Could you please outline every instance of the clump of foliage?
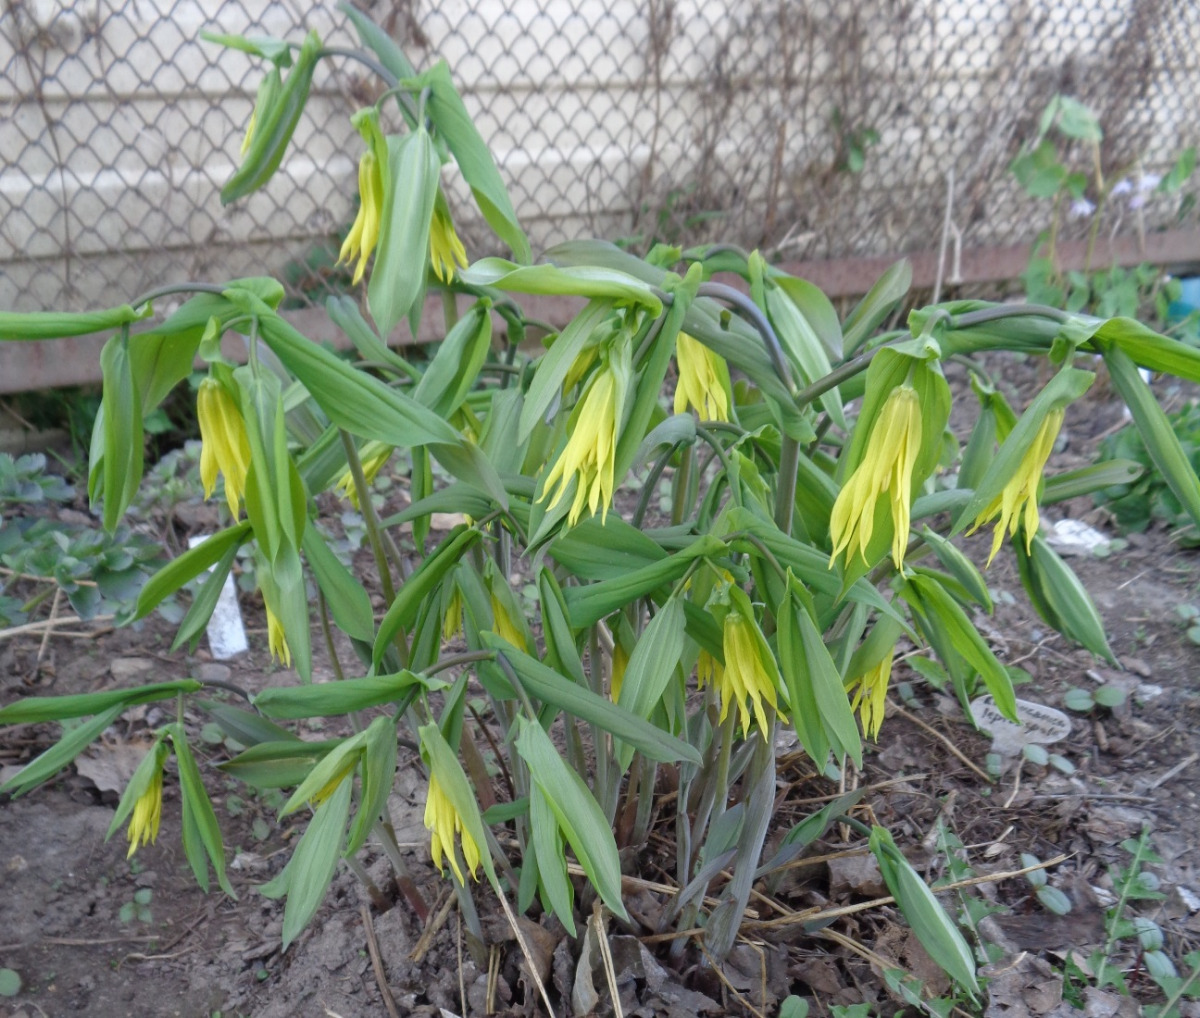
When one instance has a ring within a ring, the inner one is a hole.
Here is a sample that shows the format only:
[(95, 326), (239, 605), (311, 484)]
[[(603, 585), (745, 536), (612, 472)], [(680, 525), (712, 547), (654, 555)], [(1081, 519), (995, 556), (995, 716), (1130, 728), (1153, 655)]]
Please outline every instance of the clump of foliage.
[[(1015, 719), (1011, 677), (971, 619), (993, 607), (985, 580), (959, 543), (986, 526), (992, 557), (1014, 545), (1027, 592), (1050, 623), (1097, 655), (1112, 659), (1101, 620), (1077, 577), (1039, 535), (1041, 499), (1085, 494), (1128, 474), (1126, 465), (1042, 478), (1065, 415), (1090, 386), (1100, 356), (1163, 476), (1193, 519), (1200, 519), (1200, 484), (1139, 366), (1200, 380), (1200, 353), (1127, 318), (1097, 319), (1051, 308), (958, 301), (913, 311), (904, 330), (880, 331), (909, 293), (908, 265), (893, 266), (844, 320), (816, 287), (736, 247), (654, 247), (644, 259), (599, 240), (563, 244), (535, 259), (500, 175), (442, 62), (419, 73), (386, 34), (347, 6), (363, 50), (327, 50), (313, 33), (302, 42), (221, 37), (267, 65), (242, 161), (221, 194), (236, 202), (266, 184), (282, 161), (320, 60), (356, 58), (383, 81), (379, 101), (358, 112), (360, 209), (340, 253), (366, 298), (330, 297), (325, 310), (361, 356), (348, 362), (308, 339), (278, 313), (284, 287), (269, 277), (176, 285), (91, 314), (0, 314), (0, 339), (27, 340), (105, 331), (104, 400), (89, 459), (88, 494), (114, 532), (142, 479), (144, 422), (202, 358), (208, 369), (196, 392), (202, 485), (227, 507), (227, 526), (159, 571), (139, 594), (139, 617), (194, 580), (198, 585), (175, 642), (196, 641), (239, 554), (248, 554), (267, 610), (269, 648), (300, 680), (223, 705), (194, 678), (73, 697), (22, 698), (0, 709), (2, 723), (81, 721), (4, 785), (24, 794), (53, 776), (131, 705), (175, 699), (178, 706), (124, 792), (111, 829), (127, 824), (131, 853), (159, 836), (164, 781), (179, 783), (182, 846), (199, 882), (230, 892), (221, 830), (192, 747), (191, 715), (202, 712), (244, 748), (221, 768), (255, 789), (289, 789), (281, 813), (311, 816), (285, 867), (262, 891), (286, 899), (282, 939), (289, 944), (313, 917), (341, 859), (356, 872), (368, 839), (388, 855), (407, 901), (421, 919), (429, 907), (392, 833), (387, 806), (402, 744), (420, 748), (432, 864), (449, 875), (468, 933), (481, 940), (480, 891), (498, 903), (524, 946), (515, 913), (551, 913), (574, 936), (596, 903), (627, 924), (621, 872), (648, 852), (652, 828), (674, 842), (674, 889), (663, 897), (657, 932), (690, 931), (669, 949), (678, 960), (694, 937), (718, 960), (759, 922), (746, 910), (757, 880), (769, 879), (835, 822), (859, 833), (917, 936), (968, 998), (979, 993), (972, 949), (887, 831), (849, 816), (859, 797), (838, 800), (789, 831), (774, 858), (763, 858), (777, 793), (776, 733), (792, 725), (817, 772), (836, 776), (858, 766), (885, 718), (893, 654), (902, 637), (932, 654), (964, 709), (982, 692)], [(1001, 348), (1044, 358), (1049, 381), (1019, 415), (980, 388), (978, 424), (964, 447), (946, 430), (953, 398), (941, 368), (945, 359)], [(319, 495), (336, 489), (359, 506), (386, 608), (377, 618), (366, 584), (335, 555), (316, 521)], [(442, 183), (443, 168), (459, 175), (510, 258), (467, 259)], [(411, 365), (385, 343), (399, 322), (421, 318), (429, 291), (443, 293), (444, 338), (424, 367)], [(530, 355), (526, 295), (572, 295), (582, 309)], [(367, 491), (373, 475), (394, 457), (407, 467), (410, 505), (382, 519)], [(315, 743), (299, 737), (306, 720), (345, 716), (346, 734)], [(318, 622), (337, 681), (313, 685), (313, 624)], [(250, 360), (237, 366), (220, 353), (224, 333), (246, 337)], [(432, 514), (459, 513), (464, 521), (433, 543)], [(155, 300), (182, 290), (190, 299), (163, 319)], [(746, 294), (711, 278), (730, 271), (745, 280)], [(342, 631), (355, 657), (343, 661), (332, 630)]]

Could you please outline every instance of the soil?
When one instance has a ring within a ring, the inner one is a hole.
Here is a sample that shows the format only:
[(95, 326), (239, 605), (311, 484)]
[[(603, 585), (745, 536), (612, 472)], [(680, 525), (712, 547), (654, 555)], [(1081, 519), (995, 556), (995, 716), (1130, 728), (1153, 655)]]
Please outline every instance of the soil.
[[(127, 714), (79, 764), (28, 796), (0, 802), (0, 967), (17, 971), (22, 989), (0, 1004), (8, 1018), (69, 1015), (291, 1018), (544, 1013), (503, 915), (482, 916), (489, 947), (467, 942), (448, 888), (431, 866), (422, 818), (424, 781), (403, 747), (392, 812), (411, 872), (432, 909), (427, 931), (388, 884), (386, 860), (367, 856), (367, 869), (382, 890), (372, 898), (348, 871), (340, 871), (316, 919), (287, 952), (280, 951), (281, 906), (255, 889), (279, 871), (304, 822), (300, 814), (276, 821), (277, 801), (252, 795), (214, 769), (229, 750), (202, 737), (200, 716), (187, 716), (225, 839), (234, 898), (198, 889), (179, 848), (179, 802), (168, 780), (161, 838), (127, 861), (124, 831), (105, 841), (121, 785), (143, 750), (146, 732), (171, 718), (153, 704)], [(1200, 601), (1200, 559), (1161, 530), (1127, 537), (1127, 546), (1103, 558), (1083, 554), (1070, 560), (1102, 614), (1120, 669), (1107, 666), (1051, 631), (1030, 608), (1009, 554), (1003, 551), (987, 574), (997, 611), (977, 620), (1000, 659), (1029, 673), (1017, 694), (1024, 700), (1061, 708), (1067, 689), (1117, 687), (1127, 695), (1119, 706), (1071, 713), (1071, 734), (1052, 747), (1075, 771), (1008, 758), (995, 782), (981, 776), (990, 747), (949, 694), (936, 691), (903, 661), (896, 669), (889, 717), (851, 785), (866, 789), (858, 812), (887, 826), (908, 857), (931, 882), (949, 873), (935, 836), (939, 820), (962, 841), (971, 871), (988, 879), (969, 892), (1003, 909), (980, 926), (1002, 957), (991, 968), (986, 1015), (1137, 1014), (1133, 1001), (1089, 989), (1078, 1012), (1062, 1001), (1065, 957), (1081, 964), (1102, 939), (1112, 868), (1129, 862), (1121, 843), (1148, 827), (1164, 900), (1137, 903), (1165, 932), (1164, 951), (1177, 963), (1200, 942), (1200, 798), (1200, 648), (1190, 641), (1176, 607)], [(613, 974), (625, 1016), (776, 1014), (788, 993), (807, 998), (813, 1015), (863, 1001), (894, 1012), (900, 999), (881, 977), (882, 966), (904, 966), (936, 994), (947, 985), (890, 903), (875, 903), (808, 929), (786, 917), (800, 909), (864, 904), (887, 894), (858, 834), (835, 826), (784, 879), (752, 901), (755, 922), (718, 974), (693, 943), (672, 954), (671, 943), (645, 939), (654, 929), (608, 923)], [(24, 696), (86, 692), (191, 675), (231, 682), (253, 692), (295, 679), (269, 662), (260, 610), (245, 602), (252, 650), (227, 663), (168, 651), (172, 630), (161, 619), (81, 638), (0, 633), (0, 705)], [(522, 922), (558, 1014), (615, 1012), (604, 967), (579, 961), (583, 944), (545, 920)], [(842, 789), (815, 773), (801, 753), (782, 753), (774, 840)], [(1102, 388), (1068, 412), (1065, 447), (1054, 455), (1052, 472), (1089, 462), (1097, 439), (1120, 425), (1122, 406)], [(671, 843), (656, 834), (626, 869), (631, 914), (652, 919), (665, 900), (652, 886), (673, 872)], [(57, 738), (54, 725), (0, 729), (0, 774), (6, 776)], [(994, 878), (1022, 867), (1024, 853), (1049, 862), (1049, 882), (1072, 899), (1073, 911), (1061, 919), (1038, 904), (1025, 877)], [(1044, 508), (1046, 523), (1070, 516), (1113, 533), (1104, 513), (1086, 500)], [(1005, 366), (1014, 405), (1023, 406), (1037, 381), (1022, 365)], [(1134, 955), (1121, 956), (1135, 998), (1156, 999)], [(987, 553), (988, 535), (962, 542), (978, 562)], [(318, 656), (318, 679), (329, 676), (329, 664)]]

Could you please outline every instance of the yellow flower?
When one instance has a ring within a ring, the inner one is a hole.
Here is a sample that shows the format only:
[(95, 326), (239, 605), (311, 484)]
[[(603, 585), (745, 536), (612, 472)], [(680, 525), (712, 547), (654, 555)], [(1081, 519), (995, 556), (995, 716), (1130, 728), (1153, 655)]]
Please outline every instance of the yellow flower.
[(266, 608), (269, 650), (273, 658), (288, 667), (292, 666), (292, 658), (282, 623), (267, 603)]
[(724, 359), (688, 334), (680, 331), (676, 341), (676, 358), (679, 376), (674, 397), (674, 414), (682, 414), (689, 405), (695, 408), (700, 421), (729, 421), (728, 369)]
[(614, 639), (614, 643), (611, 661), (610, 688), (610, 696), (614, 703), (618, 701), (630, 655), (618, 639)]
[(859, 711), (864, 733), (870, 738), (877, 738), (885, 712), (886, 696), (890, 680), (894, 653), (894, 646), (878, 664), (848, 684), (848, 689), (855, 689), (855, 696), (850, 709)]
[(454, 639), (462, 628), (462, 598), (460, 590), (456, 584), (453, 590), (443, 619), (442, 632), (443, 640), (448, 642)]
[[(163, 776), (161, 761), (155, 769), (149, 785), (136, 801), (131, 816), (128, 829), (129, 848), (127, 858), (132, 857), (140, 845), (156, 841), (160, 827), (162, 807)], [(151, 753), (156, 753), (158, 749), (152, 749)]]
[(463, 856), (469, 873), (474, 879), (481, 859), (480, 849), (472, 837), (464, 828), (461, 818), (435, 776), (431, 775), (423, 824), (431, 833), (431, 856), (434, 864), (441, 872), (444, 855), (460, 884), (465, 883), (454, 849), (454, 838), (456, 833), (460, 836)]
[(495, 633), (515, 647), (521, 649), (527, 649), (525, 637), (518, 626), (514, 622), (505, 606), (495, 594), (491, 592), (490, 599)]
[(736, 705), (744, 737), (748, 735), (753, 719), (764, 739), (770, 737), (770, 728), (763, 701), (777, 710), (776, 680), (773, 664), (769, 668), (762, 655), (770, 653), (755, 623), (735, 608), (730, 610), (724, 619), (722, 644), (725, 661), (724, 667), (707, 651), (701, 651), (697, 666), (698, 685), (702, 688), (710, 682), (715, 684), (720, 705), (719, 721), (724, 722), (732, 705)]
[(1015, 537), (1019, 525), (1023, 523), (1027, 552), (1031, 552), (1032, 541), (1039, 528), (1040, 520), (1037, 502), (1037, 493), (1045, 465), (1052, 451), (1064, 419), (1064, 410), (1059, 408), (1050, 410), (1043, 420), (1038, 432), (1015, 471), (999, 495), (979, 513), (969, 533), (973, 533), (984, 524), (999, 515), (987, 564), (990, 566), (1002, 543), (1005, 530)]
[[(381, 442), (372, 440), (366, 443), (360, 451), (360, 460), (365, 481), (369, 484), (373, 481), (392, 454), (393, 447)], [(360, 509), (359, 494), (351, 471), (347, 469), (341, 476), (335, 486), (351, 503), (355, 509)]]
[(359, 284), (364, 274), (366, 265), (379, 240), (384, 200), (384, 187), (383, 174), (379, 158), (373, 148), (369, 147), (360, 158), (358, 170), (360, 205), (354, 222), (340, 249), (338, 263), (349, 263), (357, 254), (358, 260), (352, 280), (352, 284)]
[(572, 480), (578, 481), (568, 520), (573, 527), (582, 514), (585, 504), (593, 516), (600, 509), (603, 523), (612, 501), (618, 424), (623, 406), (630, 368), (628, 346), (620, 346), (610, 355), (609, 362), (591, 377), (569, 421), (567, 444), (544, 481), (543, 499), (557, 480), (558, 487), (548, 508), (552, 511), (566, 495)]
[(430, 226), (430, 258), (434, 274), (444, 283), (452, 282), (455, 272), (455, 263), (463, 269), (468, 265), (465, 249), (456, 232), (447, 209), (436, 204)]
[(218, 473), (224, 476), (225, 494), (232, 516), (238, 518), (245, 488), (251, 455), (244, 422), (240, 410), (225, 388), (211, 376), (201, 382), (197, 398), (197, 414), (202, 441), (200, 473), (206, 499), (213, 494)]
[(831, 514), (830, 527), (834, 547), (829, 564), (846, 548), (848, 561), (857, 551), (867, 562), (867, 550), (873, 533), (876, 504), (882, 494), (889, 493), (894, 531), (891, 555), (897, 568), (901, 568), (909, 535), (912, 475), (922, 440), (922, 425), (919, 397), (911, 386), (901, 385), (892, 390), (874, 422), (863, 458), (838, 495)]

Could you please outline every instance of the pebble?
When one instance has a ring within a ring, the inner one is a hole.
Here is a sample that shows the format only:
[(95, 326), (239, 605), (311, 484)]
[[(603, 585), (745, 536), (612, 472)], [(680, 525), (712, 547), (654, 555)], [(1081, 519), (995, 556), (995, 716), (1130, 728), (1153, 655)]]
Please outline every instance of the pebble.
[(114, 680), (119, 682), (140, 679), (159, 666), (153, 658), (133, 657), (125, 658), (117, 658), (110, 663), (109, 670)]
[(198, 665), (195, 670), (196, 678), (203, 682), (228, 682), (232, 673), (229, 666), (213, 662), (209, 662)]

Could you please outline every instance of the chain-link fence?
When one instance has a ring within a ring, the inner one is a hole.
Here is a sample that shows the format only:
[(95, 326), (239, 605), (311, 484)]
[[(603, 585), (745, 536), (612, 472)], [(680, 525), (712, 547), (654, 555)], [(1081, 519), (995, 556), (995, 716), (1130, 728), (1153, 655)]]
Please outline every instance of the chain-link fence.
[[(936, 247), (946, 211), (949, 172), (956, 177), (951, 215), (967, 247), (1028, 241), (1048, 223), (1051, 206), (1025, 197), (1007, 168), (1053, 95), (1071, 94), (1095, 109), (1105, 130), (1100, 169), (1109, 180), (1159, 172), (1200, 135), (1200, 4), (1181, 0), (680, 0), (377, 0), (368, 11), (400, 41), (418, 68), (445, 56), (503, 170), (536, 249), (589, 233), (645, 247), (655, 240), (690, 243), (720, 238), (763, 248), (786, 260), (906, 252)], [(344, 17), (332, 7), (260, 0), (7, 0), (0, 12), (0, 308), (83, 307), (130, 296), (164, 282), (269, 271), (285, 278), (297, 301), (312, 300), (331, 278), (338, 236), (353, 216), (359, 143), (348, 114), (372, 98), (370, 82), (353, 63), (322, 63), (311, 103), (281, 172), (264, 192), (224, 209), (217, 193), (233, 168), (261, 70), (248, 57), (200, 41), (200, 29), (298, 37), (312, 27), (333, 45), (352, 42)], [(1179, 217), (1180, 198), (1150, 196), (1147, 202), (1112, 201), (1105, 214), (1105, 232), (1134, 232), (1169, 225)], [(494, 251), (496, 243), (460, 201), (460, 223), (472, 257)]]

